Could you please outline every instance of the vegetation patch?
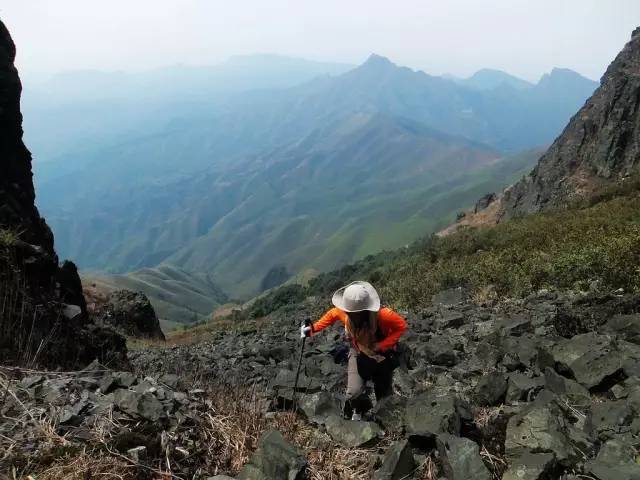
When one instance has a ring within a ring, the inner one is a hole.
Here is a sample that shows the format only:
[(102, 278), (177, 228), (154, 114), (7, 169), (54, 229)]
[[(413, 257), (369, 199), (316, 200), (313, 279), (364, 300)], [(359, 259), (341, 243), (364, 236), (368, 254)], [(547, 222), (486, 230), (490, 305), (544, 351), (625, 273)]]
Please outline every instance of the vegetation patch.
[(584, 201), (567, 210), (547, 212), (514, 219), (492, 227), (465, 228), (447, 237), (430, 237), (403, 249), (369, 256), (360, 261), (321, 275), (309, 281), (308, 286), (289, 286), (277, 289), (261, 298), (252, 313), (256, 316), (265, 315), (305, 296), (328, 297), (334, 290), (356, 279), (368, 280), (381, 290), (385, 302), (398, 308), (414, 309), (429, 306), (432, 295), (444, 289), (461, 286), (467, 287), (478, 297), (486, 296), (487, 292), (500, 297), (525, 296), (540, 289), (610, 290), (623, 289), (628, 292), (640, 292), (640, 195), (637, 182), (630, 181), (617, 189), (604, 192), (596, 200)]

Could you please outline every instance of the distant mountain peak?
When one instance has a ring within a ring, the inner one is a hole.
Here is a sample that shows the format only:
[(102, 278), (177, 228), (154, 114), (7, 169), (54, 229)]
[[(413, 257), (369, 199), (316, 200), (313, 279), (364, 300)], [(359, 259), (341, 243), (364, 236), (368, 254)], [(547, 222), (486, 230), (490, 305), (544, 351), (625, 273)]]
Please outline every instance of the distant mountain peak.
[(362, 66), (363, 67), (380, 69), (381, 68), (395, 68), (398, 66), (388, 59), (389, 58), (374, 53), (369, 56)]

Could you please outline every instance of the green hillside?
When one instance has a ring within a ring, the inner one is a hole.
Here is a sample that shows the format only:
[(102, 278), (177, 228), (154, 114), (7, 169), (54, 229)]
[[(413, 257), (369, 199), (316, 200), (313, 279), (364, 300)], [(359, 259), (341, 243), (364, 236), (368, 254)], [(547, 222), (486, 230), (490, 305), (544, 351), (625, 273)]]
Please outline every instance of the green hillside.
[(308, 296), (319, 296), (328, 300), (332, 292), (341, 286), (357, 279), (370, 281), (379, 289), (385, 302), (398, 308), (416, 310), (429, 306), (432, 296), (446, 288), (464, 287), (480, 301), (498, 297), (512, 297), (525, 296), (540, 289), (562, 289), (640, 292), (640, 181), (628, 181), (624, 186), (606, 192), (590, 202), (566, 210), (541, 213), (513, 219), (493, 227), (467, 228), (444, 238), (428, 237), (406, 249), (383, 252), (311, 279), (306, 286), (293, 285), (283, 286), (258, 299), (248, 310), (254, 315), (261, 316), (285, 305), (289, 307)]

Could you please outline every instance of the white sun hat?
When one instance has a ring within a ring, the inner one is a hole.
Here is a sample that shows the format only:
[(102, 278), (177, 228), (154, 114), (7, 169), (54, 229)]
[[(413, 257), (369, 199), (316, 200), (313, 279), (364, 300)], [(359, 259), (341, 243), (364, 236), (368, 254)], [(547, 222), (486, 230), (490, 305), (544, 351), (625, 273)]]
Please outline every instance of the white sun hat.
[(376, 312), (380, 310), (380, 299), (378, 294), (374, 287), (369, 283), (364, 281), (355, 281), (346, 286), (341, 288), (334, 293), (332, 299), (333, 305), (346, 312), (352, 312), (369, 311)]

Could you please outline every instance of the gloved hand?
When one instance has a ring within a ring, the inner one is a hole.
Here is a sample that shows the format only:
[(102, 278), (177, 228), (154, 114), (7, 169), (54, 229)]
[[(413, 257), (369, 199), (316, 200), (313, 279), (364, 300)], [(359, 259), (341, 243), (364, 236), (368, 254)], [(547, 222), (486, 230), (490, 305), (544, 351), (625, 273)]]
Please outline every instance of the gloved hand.
[(300, 329), (301, 334), (301, 338), (303, 339), (311, 336), (312, 330), (311, 326), (303, 323), (301, 326), (301, 331)]

